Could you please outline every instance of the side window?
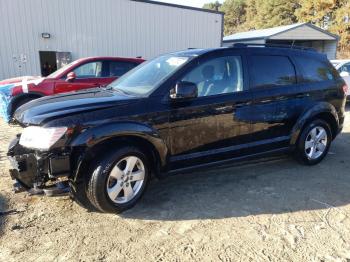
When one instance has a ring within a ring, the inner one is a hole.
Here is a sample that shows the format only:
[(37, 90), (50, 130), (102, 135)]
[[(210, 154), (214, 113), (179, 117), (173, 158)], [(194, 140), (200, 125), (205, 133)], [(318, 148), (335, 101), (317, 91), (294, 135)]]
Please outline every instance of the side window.
[(109, 76), (112, 77), (119, 77), (121, 76), (130, 70), (137, 66), (137, 64), (131, 62), (113, 61), (109, 61)]
[(198, 66), (188, 73), (182, 80), (183, 81), (193, 82), (193, 83), (197, 84), (199, 97), (215, 95), (229, 93), (238, 92), (243, 90), (243, 79), (242, 62), (240, 56), (228, 56), (213, 59), (203, 63)]
[(292, 63), (288, 57), (284, 56), (254, 55), (250, 57), (250, 67), (251, 87), (254, 88), (270, 87), (286, 85), (291, 85), (296, 83), (296, 76), (295, 69)]
[(102, 73), (102, 62), (100, 61), (95, 61), (97, 62), (92, 62), (84, 64), (75, 69), (74, 70), (75, 75), (76, 73), (77, 78), (94, 78), (101, 77)]
[(350, 73), (350, 63), (348, 63), (344, 64), (344, 65), (340, 67), (339, 72), (346, 72)]
[(295, 57), (296, 60), (300, 67), (301, 67), (304, 81), (309, 82), (317, 82), (329, 80), (336, 78), (335, 69), (329, 64), (325, 62), (317, 60), (313, 58), (307, 57)]

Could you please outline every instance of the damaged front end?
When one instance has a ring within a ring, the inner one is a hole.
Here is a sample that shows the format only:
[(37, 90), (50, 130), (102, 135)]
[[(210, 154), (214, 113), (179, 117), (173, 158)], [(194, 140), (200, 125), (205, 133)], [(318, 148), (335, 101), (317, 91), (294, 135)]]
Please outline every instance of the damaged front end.
[(54, 195), (68, 192), (67, 181), (70, 174), (70, 152), (58, 150), (46, 151), (33, 150), (26, 148), (19, 144), (20, 139), (20, 135), (17, 135), (17, 138), (10, 143), (7, 155), (12, 166), (10, 173), (11, 178), (16, 181), (14, 187), (15, 192), (19, 192), (28, 191), (32, 194), (41, 194)]

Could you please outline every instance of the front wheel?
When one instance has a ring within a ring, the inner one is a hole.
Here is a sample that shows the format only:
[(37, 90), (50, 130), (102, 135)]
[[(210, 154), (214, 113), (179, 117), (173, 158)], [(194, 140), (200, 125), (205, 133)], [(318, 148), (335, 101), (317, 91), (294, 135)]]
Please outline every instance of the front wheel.
[(99, 160), (92, 164), (90, 171), (92, 173), (87, 185), (87, 195), (91, 203), (98, 209), (103, 212), (114, 213), (120, 213), (134, 206), (141, 197), (148, 183), (150, 176), (150, 169), (148, 160), (144, 153), (135, 147), (123, 147), (111, 153), (106, 154)]
[(307, 125), (303, 130), (300, 136), (297, 147), (297, 152), (296, 152), (298, 159), (305, 164), (310, 165), (314, 165), (318, 163), (323, 160), (323, 158), (327, 155), (332, 139), (332, 135), (331, 130), (329, 126), (324, 120), (316, 119)]

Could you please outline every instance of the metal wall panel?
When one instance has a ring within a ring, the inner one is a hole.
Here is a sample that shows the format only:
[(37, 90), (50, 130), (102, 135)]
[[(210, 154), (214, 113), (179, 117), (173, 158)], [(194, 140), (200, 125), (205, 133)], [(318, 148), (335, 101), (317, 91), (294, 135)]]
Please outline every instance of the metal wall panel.
[[(222, 14), (206, 12), (144, 2), (137, 2), (129, 0), (40, 0), (25, 1), (21, 0), (0, 0), (0, 79), (17, 76), (28, 75), (40, 75), (39, 51), (71, 51), (73, 59), (89, 56), (123, 56), (132, 57), (141, 56), (147, 59), (151, 58), (159, 54), (184, 49), (191, 47), (207, 48), (220, 46), (222, 39)], [(40, 34), (46, 32), (51, 34), (51, 39), (43, 39)]]
[(275, 36), (269, 37), (269, 39), (280, 40), (331, 40), (335, 40), (335, 38), (331, 36), (320, 31), (310, 27), (308, 25), (304, 25), (302, 26), (288, 30), (282, 33), (276, 34)]

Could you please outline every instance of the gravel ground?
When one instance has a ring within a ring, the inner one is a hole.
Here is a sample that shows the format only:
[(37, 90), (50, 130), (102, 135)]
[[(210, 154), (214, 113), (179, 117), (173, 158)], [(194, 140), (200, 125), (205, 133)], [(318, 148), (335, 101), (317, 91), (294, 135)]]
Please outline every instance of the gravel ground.
[(343, 132), (334, 142), (327, 158), (320, 165), (309, 167), (300, 165), (290, 158), (281, 157), (281, 159), (265, 162), (176, 176), (160, 181), (153, 181), (139, 204), (131, 210), (121, 215), (116, 215), (87, 212), (67, 197), (52, 198), (33, 196), (29, 196), (25, 193), (13, 194), (8, 173), (9, 164), (5, 156), (8, 143), (20, 129), (0, 124), (0, 261), (123, 261), (127, 260), (144, 261), (232, 261), (350, 261), (350, 161), (350, 112), (347, 112), (347, 121)]

